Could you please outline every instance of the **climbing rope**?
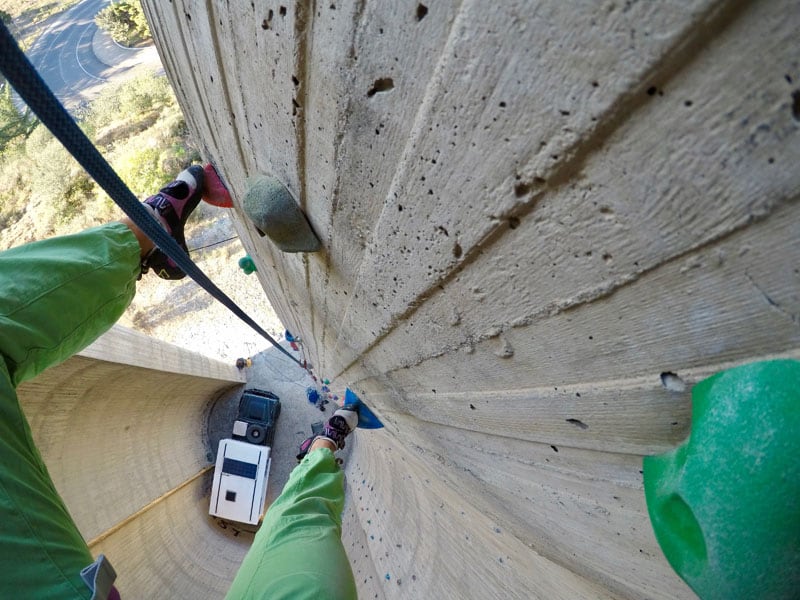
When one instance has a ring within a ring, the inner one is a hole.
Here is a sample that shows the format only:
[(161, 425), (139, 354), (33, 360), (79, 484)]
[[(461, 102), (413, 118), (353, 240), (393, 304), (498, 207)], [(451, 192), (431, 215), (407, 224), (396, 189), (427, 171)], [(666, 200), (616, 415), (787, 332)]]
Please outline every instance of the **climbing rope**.
[(4, 23), (0, 22), (0, 70), (14, 89), (41, 121), (124, 212), (144, 233), (188, 275), (210, 294), (279, 350), (303, 368), (302, 363), (279, 344), (206, 276), (142, 205), (82, 131), (74, 120), (54, 95), (20, 48)]

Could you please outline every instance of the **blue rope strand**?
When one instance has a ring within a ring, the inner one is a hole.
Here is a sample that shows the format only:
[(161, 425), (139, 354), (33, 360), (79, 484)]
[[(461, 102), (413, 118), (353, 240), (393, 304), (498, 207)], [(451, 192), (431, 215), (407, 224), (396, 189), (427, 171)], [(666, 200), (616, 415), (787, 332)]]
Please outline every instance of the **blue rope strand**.
[(19, 95), (52, 133), (135, 224), (166, 254), (188, 275), (216, 299), (298, 365), (303, 365), (286, 350), (252, 319), (208, 278), (194, 263), (178, 244), (142, 205), (82, 131), (45, 83), (18, 45), (4, 23), (0, 22), (0, 70)]

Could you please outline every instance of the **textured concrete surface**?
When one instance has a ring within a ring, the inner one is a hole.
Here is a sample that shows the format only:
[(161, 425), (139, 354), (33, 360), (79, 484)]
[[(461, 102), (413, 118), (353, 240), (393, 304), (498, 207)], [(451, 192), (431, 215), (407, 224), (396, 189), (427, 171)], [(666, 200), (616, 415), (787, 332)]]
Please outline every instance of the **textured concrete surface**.
[[(258, 266), (257, 276), (285, 325), (306, 340), (301, 351), (318, 376), (355, 388), (385, 422), (386, 430), (357, 433), (347, 465), (348, 494), (344, 538), (363, 598), (689, 598), (694, 595), (669, 567), (653, 536), (642, 493), (641, 456), (676, 446), (689, 432), (691, 384), (718, 369), (769, 356), (800, 356), (800, 208), (799, 12), (790, 0), (673, 2), (419, 2), (241, 3), (145, 0), (160, 55), (193, 130), (230, 185), (243, 244)], [(169, 589), (203, 596), (189, 550), (205, 543), (220, 556), (202, 563), (221, 590), (236, 564), (236, 552), (218, 549), (213, 527), (182, 516), (173, 523), (149, 516), (131, 522), (169, 558), (136, 571), (142, 582), (156, 569)], [(240, 211), (246, 178), (259, 172), (279, 178), (295, 195), (325, 247), (316, 254), (284, 255), (257, 233)], [(182, 512), (200, 501), (184, 488), (163, 504)], [(662, 373), (674, 373), (685, 385), (662, 385)]]
[[(318, 375), (356, 388), (386, 422), (386, 431), (360, 433), (347, 469), (350, 500), (345, 537), (363, 597), (685, 598), (693, 595), (668, 566), (653, 536), (642, 494), (641, 456), (674, 447), (689, 431), (691, 384), (720, 368), (766, 356), (798, 354), (800, 301), (797, 262), (800, 137), (798, 13), (789, 1), (595, 2), (395, 2), (201, 4), (177, 0), (169, 5), (145, 1), (162, 58), (194, 131), (231, 186), (244, 245), (257, 262), (260, 281), (286, 326), (309, 341), (303, 349)], [(299, 198), (324, 246), (323, 252), (299, 256), (282, 253), (257, 234), (240, 209), (248, 175), (275, 175)], [(675, 372), (685, 385), (666, 389), (660, 375)]]

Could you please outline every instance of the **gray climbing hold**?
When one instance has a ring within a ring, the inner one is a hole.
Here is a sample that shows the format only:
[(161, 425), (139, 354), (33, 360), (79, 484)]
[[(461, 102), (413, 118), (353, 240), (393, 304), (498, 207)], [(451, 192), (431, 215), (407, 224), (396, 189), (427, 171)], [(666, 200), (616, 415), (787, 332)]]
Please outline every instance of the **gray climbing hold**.
[(306, 217), (286, 187), (277, 178), (260, 175), (249, 179), (247, 183), (247, 191), (242, 202), (244, 210), (262, 236), (267, 235), (282, 252), (315, 252), (321, 249), (321, 244)]

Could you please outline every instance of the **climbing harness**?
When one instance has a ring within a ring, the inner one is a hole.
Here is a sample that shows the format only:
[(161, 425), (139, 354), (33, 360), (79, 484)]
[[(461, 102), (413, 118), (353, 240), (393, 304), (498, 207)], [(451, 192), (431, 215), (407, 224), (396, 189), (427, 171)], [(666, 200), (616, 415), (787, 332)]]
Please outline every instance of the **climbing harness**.
[(178, 244), (156, 221), (142, 205), (86, 136), (46, 84), (20, 48), (4, 23), (0, 22), (0, 70), (19, 95), (52, 133), (135, 224), (168, 256), (188, 275), (210, 294), (279, 350), (300, 366), (306, 368), (302, 363), (285, 349), (210, 280), (189, 257)]

